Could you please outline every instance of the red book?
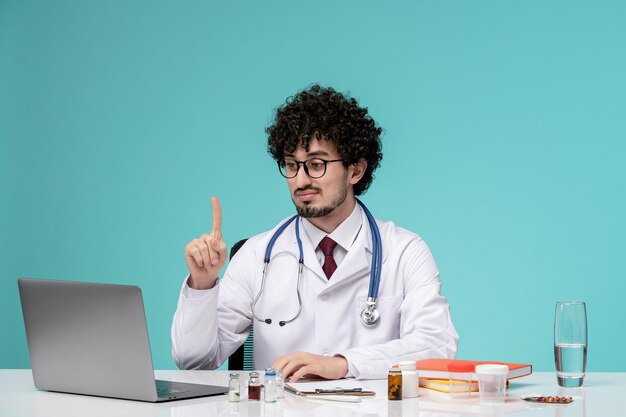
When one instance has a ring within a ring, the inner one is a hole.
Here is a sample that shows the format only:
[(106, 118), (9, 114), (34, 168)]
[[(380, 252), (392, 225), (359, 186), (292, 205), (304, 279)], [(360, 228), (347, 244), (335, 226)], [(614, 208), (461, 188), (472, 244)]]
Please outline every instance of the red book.
[(424, 359), (426, 360), (416, 361), (417, 369), (421, 378), (448, 379), (449, 377), (448, 365), (457, 362), (469, 362), (475, 365), (484, 364), (503, 364), (509, 366), (509, 371), (507, 379), (512, 379), (530, 375), (532, 372), (532, 365), (528, 364), (518, 364), (494, 361), (470, 361), (451, 359)]

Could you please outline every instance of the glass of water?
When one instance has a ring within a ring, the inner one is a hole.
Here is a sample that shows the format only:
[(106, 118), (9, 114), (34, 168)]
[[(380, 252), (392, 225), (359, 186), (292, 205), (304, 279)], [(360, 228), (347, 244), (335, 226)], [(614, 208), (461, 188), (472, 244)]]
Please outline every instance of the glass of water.
[(555, 361), (558, 385), (562, 387), (579, 387), (583, 385), (583, 381), (585, 374), (587, 354), (587, 326), (586, 307), (584, 302), (576, 301), (558, 301), (556, 305), (554, 331), (554, 343)]

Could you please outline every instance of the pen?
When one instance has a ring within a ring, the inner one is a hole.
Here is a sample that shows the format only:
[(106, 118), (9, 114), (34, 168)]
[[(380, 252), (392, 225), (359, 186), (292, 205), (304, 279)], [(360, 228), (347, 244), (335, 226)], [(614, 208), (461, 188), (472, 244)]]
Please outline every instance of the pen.
[(325, 389), (317, 388), (315, 389), (315, 393), (320, 394), (339, 394), (355, 392), (362, 392), (362, 388), (342, 388), (338, 387), (334, 389)]

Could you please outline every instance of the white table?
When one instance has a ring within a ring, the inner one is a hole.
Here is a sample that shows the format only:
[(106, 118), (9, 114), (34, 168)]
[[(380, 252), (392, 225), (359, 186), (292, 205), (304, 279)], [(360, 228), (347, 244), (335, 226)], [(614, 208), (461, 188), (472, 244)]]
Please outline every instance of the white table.
[[(221, 396), (177, 401), (157, 404), (38, 391), (33, 387), (31, 370), (0, 370), (0, 417), (46, 416), (81, 417), (118, 416), (151, 417), (161, 416), (186, 417), (240, 416), (245, 417), (305, 417), (358, 416), (421, 417), (479, 415), (484, 416), (534, 416), (569, 417), (622, 416), (626, 415), (621, 402), (626, 399), (626, 373), (591, 373), (586, 376), (584, 388), (566, 390), (557, 387), (555, 373), (538, 373), (512, 381), (505, 405), (499, 409), (481, 408), (477, 398), (466, 401), (451, 401), (443, 394), (431, 394), (420, 388), (420, 398), (389, 402), (386, 398), (386, 380), (360, 381), (349, 381), (349, 385), (376, 391), (378, 395), (355, 404), (308, 400), (285, 393), (285, 399), (275, 404), (243, 401), (236, 404), (227, 403), (227, 396)], [(157, 378), (179, 381), (220, 385), (227, 385), (228, 371), (156, 371)], [(545, 395), (568, 395), (574, 397), (574, 402), (567, 405), (539, 405), (521, 401), (520, 394), (539, 393)], [(316, 384), (322, 387), (334, 387), (338, 382), (327, 381)]]

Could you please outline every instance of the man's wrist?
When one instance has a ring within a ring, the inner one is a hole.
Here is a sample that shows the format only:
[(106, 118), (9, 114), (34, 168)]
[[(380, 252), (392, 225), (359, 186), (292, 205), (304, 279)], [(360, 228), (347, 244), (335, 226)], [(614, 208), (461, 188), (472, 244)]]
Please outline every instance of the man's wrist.
[(341, 364), (339, 369), (338, 372), (340, 374), (339, 378), (344, 378), (348, 376), (349, 372), (349, 367), (348, 360), (342, 355), (334, 355), (335, 358), (338, 359), (337, 363)]
[(345, 355), (339, 353), (332, 356), (337, 357), (344, 359), (346, 367), (346, 372), (344, 376), (346, 378), (348, 378), (355, 377), (355, 373), (353, 371), (353, 366)]
[(214, 288), (219, 278), (219, 276), (214, 279), (215, 280), (204, 282), (199, 282), (193, 279), (193, 275), (192, 277), (191, 273), (187, 280), (187, 284), (191, 289), (198, 290), (208, 290)]

